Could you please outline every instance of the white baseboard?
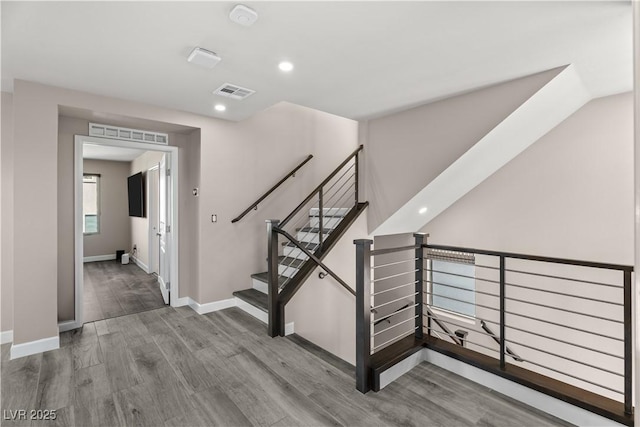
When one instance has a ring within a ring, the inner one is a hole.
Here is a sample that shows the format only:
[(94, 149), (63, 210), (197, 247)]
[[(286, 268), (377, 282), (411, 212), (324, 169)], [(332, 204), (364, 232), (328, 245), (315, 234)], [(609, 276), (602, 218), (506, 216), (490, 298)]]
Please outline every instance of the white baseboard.
[(11, 330), (7, 330), (9, 331), (4, 331), (0, 332), (0, 344), (5, 344), (13, 342), (13, 331)]
[(424, 361), (425, 357), (422, 350), (420, 350), (388, 369), (380, 374), (380, 389), (382, 389), (406, 373), (410, 371)]
[(196, 313), (201, 314), (205, 314), (221, 310), (228, 308), (235, 307), (236, 303), (235, 298), (231, 298), (225, 300), (217, 301), (209, 303), (201, 304), (189, 298), (189, 305)]
[(146, 264), (141, 261), (136, 257), (135, 256), (131, 256), (130, 259), (139, 267), (146, 273), (149, 274), (149, 268)]
[(111, 255), (107, 255), (87, 256), (83, 258), (83, 263), (101, 261), (115, 260), (117, 255), (113, 254), (109, 254)]
[(171, 305), (173, 307), (180, 307), (190, 305), (191, 300), (192, 302), (191, 298), (187, 297), (181, 297), (174, 301)]
[[(266, 324), (268, 323), (268, 314), (252, 305), (236, 297), (235, 298), (236, 306), (254, 317), (259, 320)], [(293, 334), (295, 332), (294, 323), (295, 322), (285, 323), (285, 336)]]
[(58, 323), (59, 333), (60, 333), (83, 327), (82, 323), (77, 322), (74, 320), (68, 320), (70, 321), (66, 321), (60, 322)]
[(12, 344), (10, 357), (12, 360), (18, 358), (57, 349), (59, 348), (59, 335), (51, 337), (29, 342), (18, 344)]
[(610, 426), (623, 427), (619, 423), (532, 389), (493, 374), (429, 349), (421, 349), (423, 360), (508, 396), (514, 399), (573, 424), (586, 427), (597, 427)]

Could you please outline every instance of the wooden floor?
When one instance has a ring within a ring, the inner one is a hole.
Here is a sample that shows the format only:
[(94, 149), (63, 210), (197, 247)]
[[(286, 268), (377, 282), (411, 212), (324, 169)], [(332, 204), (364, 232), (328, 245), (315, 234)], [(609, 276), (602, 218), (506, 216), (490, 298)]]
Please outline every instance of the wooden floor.
[[(3, 414), (20, 409), (56, 409), (58, 418), (54, 423), (35, 423), (31, 425), (98, 426), (250, 426), (299, 426), (334, 425), (357, 426), (548, 426), (565, 424), (425, 362), (380, 392), (363, 395), (355, 390), (353, 367), (306, 343), (301, 346), (299, 337), (269, 339), (264, 325), (237, 308), (200, 316), (188, 308), (164, 308), (86, 324), (83, 329), (61, 334), (61, 349), (8, 361), (9, 345), (2, 345), (1, 377)], [(29, 425), (29, 421), (19, 422), (3, 420), (1, 425)]]
[(140, 312), (165, 306), (157, 281), (156, 276), (147, 274), (134, 263), (124, 265), (116, 261), (101, 261), (84, 263), (84, 316), (85, 322), (96, 321)]

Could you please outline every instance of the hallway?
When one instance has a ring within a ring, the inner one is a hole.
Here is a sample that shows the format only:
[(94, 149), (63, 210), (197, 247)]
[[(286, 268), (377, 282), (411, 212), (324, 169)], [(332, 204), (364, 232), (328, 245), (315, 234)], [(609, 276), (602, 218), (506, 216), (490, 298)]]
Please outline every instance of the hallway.
[(157, 281), (156, 276), (147, 274), (134, 263), (123, 265), (115, 260), (84, 263), (84, 322), (91, 322), (146, 311), (152, 309), (163, 307), (164, 303)]

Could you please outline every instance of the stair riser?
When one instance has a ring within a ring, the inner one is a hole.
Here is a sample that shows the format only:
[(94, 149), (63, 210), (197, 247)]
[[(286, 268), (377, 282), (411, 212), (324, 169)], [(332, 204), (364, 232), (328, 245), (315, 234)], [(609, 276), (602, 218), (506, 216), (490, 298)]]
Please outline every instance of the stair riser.
[(268, 294), (268, 284), (260, 280), (258, 280), (254, 278), (252, 278), (252, 280), (253, 288), (263, 293)]
[(278, 268), (278, 274), (282, 276), (291, 278), (292, 277), (299, 271), (297, 268), (292, 267), (288, 267), (285, 265), (279, 265)]
[(309, 258), (303, 251), (296, 247), (292, 247), (286, 246), (285, 248), (284, 246), (283, 254), (286, 256), (302, 260), (306, 260)]
[[(343, 218), (337, 217), (326, 217), (328, 218), (323, 218), (323, 228), (336, 228), (336, 227), (342, 219)], [(310, 220), (310, 226), (313, 227), (319, 227), (320, 218), (318, 217), (311, 217)]]

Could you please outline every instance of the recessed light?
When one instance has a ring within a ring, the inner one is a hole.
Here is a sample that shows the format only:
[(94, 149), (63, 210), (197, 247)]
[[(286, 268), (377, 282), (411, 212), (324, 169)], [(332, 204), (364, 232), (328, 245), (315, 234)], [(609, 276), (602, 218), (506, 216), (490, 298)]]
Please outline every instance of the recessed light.
[(289, 72), (293, 70), (294, 66), (291, 62), (285, 61), (281, 61), (278, 66), (280, 70), (285, 72)]
[(419, 214), (425, 214), (427, 212), (428, 208), (427, 207), (423, 207), (419, 209)]
[(220, 112), (224, 112), (226, 110), (226, 106), (222, 104), (216, 104), (214, 107), (215, 110)]

